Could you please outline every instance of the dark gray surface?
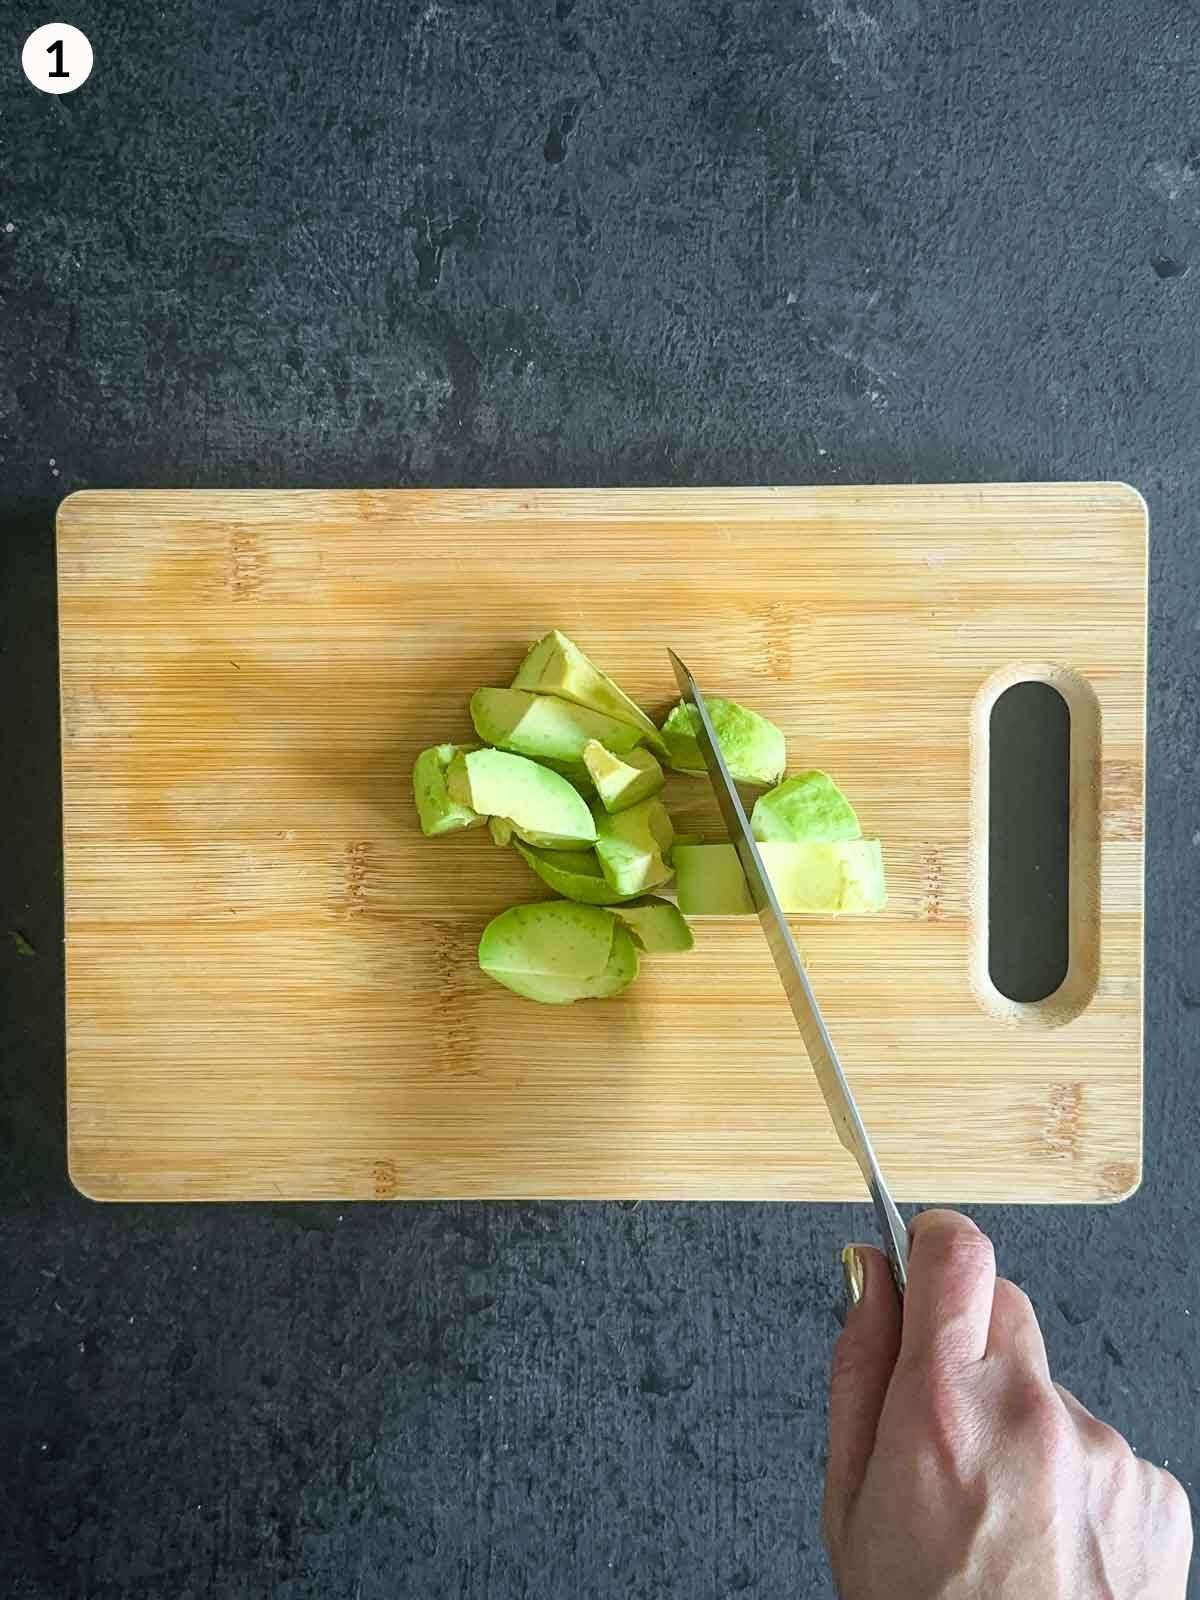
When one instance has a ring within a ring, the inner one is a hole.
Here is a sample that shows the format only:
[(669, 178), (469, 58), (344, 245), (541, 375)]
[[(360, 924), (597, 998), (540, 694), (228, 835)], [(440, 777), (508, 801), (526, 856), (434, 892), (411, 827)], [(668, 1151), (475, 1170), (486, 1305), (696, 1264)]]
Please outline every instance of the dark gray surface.
[(97, 52), (92, 82), (57, 102), (26, 86), (15, 63), (23, 34), (54, 13), (0, 2), (0, 275), (4, 784), (0, 1233), (0, 1524), (8, 1593), (30, 1600), (271, 1596), (274, 1600), (827, 1595), (817, 1528), (826, 1371), (842, 1241), (872, 1233), (866, 1208), (566, 1205), (97, 1209), (65, 1181), (53, 508), (79, 486), (675, 483), (1122, 477), (1140, 485), (1152, 506), (1147, 1184), (1120, 1209), (979, 1213), (1042, 1313), (1058, 1376), (1190, 1485), (1197, 1480), (1196, 1220), (1198, 937), (1196, 436), (1200, 262), (1200, 90), (1191, 5), (932, 0), (703, 0), (366, 3), (88, 4), (69, 7)]

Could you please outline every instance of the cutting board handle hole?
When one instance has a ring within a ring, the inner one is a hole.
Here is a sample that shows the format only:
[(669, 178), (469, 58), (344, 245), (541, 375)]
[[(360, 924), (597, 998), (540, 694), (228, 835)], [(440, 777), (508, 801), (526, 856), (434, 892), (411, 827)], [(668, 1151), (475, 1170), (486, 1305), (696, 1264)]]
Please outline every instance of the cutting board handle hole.
[(974, 707), (972, 737), (972, 981), (981, 1005), (994, 1016), (1044, 1026), (1058, 1026), (1082, 1012), (1095, 993), (1099, 958), (1099, 805), (1100, 716), (1095, 693), (1080, 675), (1048, 663), (1019, 663), (996, 674), (984, 685)]

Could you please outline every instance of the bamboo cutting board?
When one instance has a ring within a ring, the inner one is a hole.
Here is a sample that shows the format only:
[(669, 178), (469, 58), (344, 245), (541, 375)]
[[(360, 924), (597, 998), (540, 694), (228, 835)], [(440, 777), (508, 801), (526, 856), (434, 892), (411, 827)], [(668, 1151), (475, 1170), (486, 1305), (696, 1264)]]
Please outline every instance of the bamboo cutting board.
[[(542, 1009), (492, 984), (475, 969), (475, 944), (488, 917), (549, 892), (483, 831), (424, 840), (408, 790), (413, 756), (427, 744), (471, 737), (465, 700), (476, 685), (507, 683), (532, 639), (557, 625), (656, 714), (675, 698), (664, 646), (677, 648), (708, 690), (746, 701), (784, 727), (792, 770), (817, 765), (836, 775), (885, 849), (891, 904), (879, 919), (795, 919), (798, 940), (890, 1181), (910, 1201), (1078, 1201), (1122, 1198), (1140, 1180), (1142, 864), (1146, 515), (1133, 490), (1097, 484), (848, 489), (313, 492), (83, 492), (59, 514), (70, 1171), (80, 1190), (103, 1199), (504, 1196), (862, 1199), (859, 1174), (836, 1142), (756, 922), (700, 922), (695, 956), (646, 959), (637, 984), (617, 1001)], [(1061, 992), (1039, 1006), (1013, 1007), (989, 987), (986, 945), (986, 737), (991, 700), (1025, 675), (1055, 680), (1072, 708), (1071, 970)], [(705, 780), (675, 778), (667, 796), (680, 828), (719, 834)]]

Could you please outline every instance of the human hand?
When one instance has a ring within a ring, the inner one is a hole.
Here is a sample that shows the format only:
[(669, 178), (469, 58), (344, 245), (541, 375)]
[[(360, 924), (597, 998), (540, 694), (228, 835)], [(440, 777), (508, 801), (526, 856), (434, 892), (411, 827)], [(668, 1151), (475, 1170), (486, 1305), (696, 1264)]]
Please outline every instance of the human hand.
[(930, 1211), (916, 1218), (903, 1311), (883, 1255), (862, 1245), (851, 1248), (847, 1277), (858, 1260), (860, 1291), (833, 1355), (824, 1529), (841, 1600), (1184, 1600), (1192, 1545), (1191, 1513), (1186, 1493), (1171, 1475), (1135, 1457), (1125, 1440), (1051, 1380), (1043, 1338), (1029, 1299), (1012, 1283), (996, 1277), (992, 1244), (968, 1219), (954, 1212)]

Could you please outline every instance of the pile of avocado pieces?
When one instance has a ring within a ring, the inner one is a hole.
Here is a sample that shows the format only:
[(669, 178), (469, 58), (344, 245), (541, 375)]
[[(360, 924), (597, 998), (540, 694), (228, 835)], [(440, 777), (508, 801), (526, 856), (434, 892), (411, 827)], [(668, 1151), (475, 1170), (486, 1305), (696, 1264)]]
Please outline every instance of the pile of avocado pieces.
[[(496, 845), (513, 848), (560, 899), (510, 908), (489, 922), (479, 945), (479, 964), (485, 973), (520, 995), (551, 1005), (616, 995), (637, 977), (640, 954), (687, 952), (695, 943), (685, 915), (753, 915), (752, 902), (734, 846), (677, 836), (659, 795), (666, 781), (662, 763), (687, 774), (704, 772), (692, 708), (680, 702), (660, 728), (568, 638), (555, 630), (532, 646), (510, 687), (477, 689), (469, 707), (482, 746), (439, 745), (421, 752), (413, 769), (414, 795), (422, 830), (429, 837), (487, 824)], [(728, 768), (735, 781), (767, 788), (754, 805), (751, 826), (784, 911), (828, 914), (877, 912), (886, 901), (880, 842), (863, 839), (855, 810), (827, 774), (812, 770), (785, 780), (785, 737), (773, 723), (735, 702), (713, 697), (708, 707)], [(674, 877), (677, 903), (650, 895)]]

